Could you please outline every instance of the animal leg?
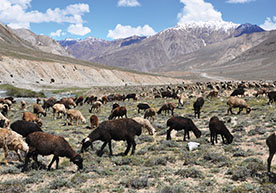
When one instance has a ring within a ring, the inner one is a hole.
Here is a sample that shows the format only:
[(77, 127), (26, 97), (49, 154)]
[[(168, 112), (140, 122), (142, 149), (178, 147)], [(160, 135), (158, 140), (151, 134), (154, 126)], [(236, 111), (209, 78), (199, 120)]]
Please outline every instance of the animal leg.
[(31, 153), (29, 151), (26, 155), (25, 160), (22, 171), (24, 171), (22, 172), (26, 171), (30, 157), (31, 157)]
[(59, 159), (58, 155), (56, 158), (56, 169), (58, 169)]
[(169, 140), (171, 140), (171, 135), (170, 134), (173, 129), (170, 127), (167, 131), (167, 135), (166, 139)]
[(97, 154), (100, 158), (103, 154), (103, 150), (105, 147), (107, 143), (107, 142), (108, 141), (104, 142), (101, 148), (97, 153)]
[(54, 155), (52, 159), (52, 160), (48, 166), (48, 170), (50, 170), (51, 167), (54, 162), (55, 161), (56, 161), (57, 156)]
[(128, 138), (127, 143), (127, 148), (124, 153), (124, 155), (127, 155), (130, 149), (131, 145), (131, 142)]
[(213, 146), (214, 144), (214, 137), (215, 133), (213, 132), (211, 132), (210, 136), (210, 140), (212, 144)]
[(7, 161), (8, 152), (8, 148), (5, 144), (4, 146), (4, 150), (5, 160), (4, 159), (5, 165), (8, 165), (8, 159)]
[(267, 160), (267, 171), (270, 172), (271, 162), (273, 157), (275, 153), (274, 151), (269, 151), (269, 156)]
[(221, 134), (221, 139), (222, 137), (223, 144), (226, 144), (226, 142), (224, 138), (223, 134)]
[(111, 143), (111, 139), (108, 143), (109, 146), (110, 156), (113, 156)]
[(238, 113), (236, 114), (240, 114), (240, 112), (244, 109), (240, 107)]
[(132, 156), (135, 152), (136, 146), (136, 144), (133, 138), (132, 143), (132, 150), (131, 154)]

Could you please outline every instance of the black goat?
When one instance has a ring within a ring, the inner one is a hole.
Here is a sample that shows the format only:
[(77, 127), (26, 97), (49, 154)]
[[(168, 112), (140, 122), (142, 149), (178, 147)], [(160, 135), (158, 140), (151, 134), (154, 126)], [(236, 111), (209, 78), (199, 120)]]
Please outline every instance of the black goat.
[(199, 119), (200, 117), (200, 111), (202, 107), (204, 104), (204, 98), (202, 97), (201, 97), (197, 98), (198, 99), (194, 102), (193, 106), (194, 108), (195, 118), (197, 114)]
[(234, 96), (243, 95), (244, 97), (244, 92), (245, 92), (244, 88), (238, 88), (236, 89), (232, 92), (230, 96)]
[(276, 91), (272, 91), (268, 93), (268, 96), (269, 100), (268, 104), (272, 104), (271, 103), (276, 101)]
[(123, 99), (124, 102), (127, 98), (129, 102), (129, 99), (137, 100), (138, 98), (136, 95), (136, 93), (130, 93), (132, 94), (127, 94)]
[(99, 124), (99, 125), (95, 130), (90, 133), (88, 137), (82, 140), (82, 145), (81, 152), (84, 152), (90, 145), (93, 150), (93, 148), (92, 143), (97, 140), (100, 140), (104, 142), (101, 148), (97, 153), (98, 156), (102, 156), (103, 152), (103, 150), (107, 144), (108, 142), (111, 157), (113, 155), (112, 151), (111, 142), (112, 139), (117, 141), (122, 140), (126, 140), (127, 142), (127, 148), (124, 153), (124, 155), (127, 155), (132, 145), (132, 150), (131, 154), (134, 154), (136, 146), (135, 139), (134, 141), (135, 135), (140, 136), (142, 132), (142, 126), (138, 123), (132, 119), (128, 118), (125, 119), (119, 119), (115, 120), (105, 121)]
[(26, 155), (24, 164), (23, 171), (26, 171), (27, 167), (30, 157), (34, 157), (33, 158), (39, 166), (40, 165), (37, 158), (38, 155), (44, 155), (42, 156), (54, 154), (54, 156), (52, 160), (48, 166), (49, 171), (52, 165), (56, 160), (56, 169), (58, 169), (59, 157), (65, 157), (69, 158), (72, 162), (78, 166), (78, 170), (83, 168), (83, 160), (80, 155), (76, 153), (69, 144), (63, 137), (59, 136), (55, 136), (47, 133), (41, 132), (35, 132), (30, 134), (26, 137), (26, 142), (28, 143), (29, 147), (29, 151)]
[(225, 137), (226, 139), (228, 144), (231, 144), (233, 140), (233, 136), (229, 131), (225, 125), (224, 122), (219, 120), (218, 117), (214, 116), (210, 119), (209, 125), (210, 133), (210, 140), (213, 145), (215, 140), (217, 144), (217, 135), (220, 134), (224, 144), (226, 143), (224, 139)]
[(167, 122), (167, 127), (171, 127), (167, 130), (167, 140), (171, 140), (171, 138), (170, 134), (173, 129), (179, 131), (184, 129), (184, 139), (182, 140), (186, 141), (186, 134), (189, 140), (190, 139), (189, 132), (190, 131), (192, 131), (198, 139), (201, 135), (201, 132), (195, 125), (191, 119), (179, 116), (177, 117), (171, 117)]
[(137, 105), (138, 111), (139, 114), (141, 109), (145, 111), (147, 109), (151, 107), (146, 103), (140, 103)]
[(23, 120), (18, 120), (14, 122), (10, 125), (10, 127), (11, 129), (24, 137), (28, 136), (29, 134), (34, 132), (39, 131), (43, 132), (39, 125), (36, 123)]
[(274, 155), (276, 151), (276, 136), (275, 132), (269, 136), (266, 140), (266, 143), (269, 149), (269, 156), (267, 160), (267, 171), (270, 172), (271, 162)]

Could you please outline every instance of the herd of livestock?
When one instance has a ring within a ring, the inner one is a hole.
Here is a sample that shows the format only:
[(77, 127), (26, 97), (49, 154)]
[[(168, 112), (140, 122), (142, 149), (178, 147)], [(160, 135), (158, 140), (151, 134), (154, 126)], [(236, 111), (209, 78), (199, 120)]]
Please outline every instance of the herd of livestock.
[[(99, 140), (103, 142), (101, 149), (97, 153), (98, 157), (103, 155), (105, 147), (108, 143), (110, 156), (113, 155), (112, 151), (111, 140), (122, 140), (127, 142), (127, 147), (123, 155), (127, 155), (131, 148), (131, 154), (134, 154), (136, 149), (135, 136), (139, 136), (142, 132), (142, 128), (146, 128), (151, 136), (155, 131), (151, 124), (154, 120), (154, 117), (163, 112), (172, 116), (167, 120), (166, 125), (168, 127), (166, 139), (171, 141), (171, 130), (184, 130), (184, 141), (191, 139), (189, 133), (191, 130), (197, 138), (201, 137), (201, 132), (190, 118), (179, 116), (174, 116), (174, 109), (183, 106), (187, 98), (197, 96), (193, 104), (194, 114), (196, 118), (200, 119), (200, 112), (205, 100), (210, 97), (218, 97), (219, 93), (229, 97), (227, 103), (228, 107), (227, 114), (234, 114), (231, 108), (238, 108), (238, 115), (245, 109), (246, 113), (250, 113), (251, 109), (246, 100), (242, 98), (245, 94), (245, 90), (249, 89), (254, 90), (254, 96), (265, 95), (268, 97), (268, 105), (276, 101), (276, 91), (273, 90), (276, 86), (276, 82), (212, 82), (203, 83), (200, 82), (192, 84), (187, 84), (174, 87), (170, 86), (162, 87), (158, 89), (154, 88), (147, 92), (136, 93), (132, 93), (125, 95), (115, 94), (111, 94), (99, 97), (95, 95), (85, 97), (81, 96), (77, 97), (68, 97), (58, 100), (54, 97), (46, 98), (42, 100), (38, 97), (33, 107), (33, 112), (23, 111), (22, 120), (17, 120), (11, 123), (8, 118), (9, 112), (15, 102), (13, 97), (0, 98), (0, 148), (4, 148), (5, 160), (5, 164), (8, 164), (7, 157), (9, 149), (16, 151), (20, 161), (23, 161), (20, 155), (19, 150), (26, 152), (22, 171), (28, 170), (28, 164), (31, 157), (39, 166), (38, 155), (54, 155), (48, 167), (49, 171), (54, 161), (58, 169), (59, 157), (67, 157), (72, 162), (77, 165), (78, 169), (83, 169), (83, 159), (81, 155), (75, 151), (63, 137), (54, 135), (44, 132), (41, 128), (43, 124), (40, 116), (46, 116), (48, 111), (52, 109), (53, 115), (53, 119), (62, 118), (66, 119), (66, 125), (79, 124), (79, 121), (83, 123), (87, 122), (80, 110), (75, 109), (78, 105), (90, 105), (89, 113), (93, 113), (89, 119), (92, 132), (85, 138), (81, 142), (82, 146), (80, 152), (83, 153), (89, 147), (93, 148), (93, 142)], [(144, 110), (144, 116), (131, 118), (127, 117), (127, 110), (126, 106), (120, 106), (117, 101), (132, 100), (139, 101), (140, 97), (163, 98), (170, 98), (177, 99), (178, 104), (171, 102), (165, 102), (157, 111), (147, 103), (143, 102), (137, 103), (138, 113)], [(216, 116), (212, 116), (209, 122), (210, 142), (214, 145), (217, 140), (219, 134), (224, 144), (228, 144), (232, 143), (234, 137), (222, 121)], [(276, 133), (274, 133), (267, 138), (266, 143), (269, 148), (269, 156), (267, 160), (267, 169), (269, 173), (272, 159), (276, 151)], [(110, 115), (107, 120), (100, 123), (96, 114), (99, 112), (102, 106), (111, 102), (113, 103)], [(26, 109), (26, 103), (23, 99), (21, 102), (21, 109)], [(188, 91), (195, 94), (187, 95)]]

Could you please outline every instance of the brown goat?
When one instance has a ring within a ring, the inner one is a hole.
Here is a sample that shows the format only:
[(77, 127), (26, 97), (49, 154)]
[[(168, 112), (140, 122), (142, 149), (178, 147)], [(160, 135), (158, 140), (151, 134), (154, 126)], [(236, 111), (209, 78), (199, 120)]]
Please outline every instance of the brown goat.
[(269, 149), (269, 156), (267, 160), (267, 171), (270, 172), (271, 162), (274, 155), (276, 151), (276, 134), (275, 132), (269, 136), (266, 140), (266, 143)]
[(155, 109), (151, 107), (151, 108), (146, 109), (144, 115), (144, 119), (151, 118), (152, 120), (153, 121), (154, 121), (154, 117), (156, 114), (156, 113)]
[(113, 110), (108, 118), (110, 120), (111, 120), (117, 117), (121, 117), (125, 116), (127, 119), (127, 110), (125, 106), (121, 106), (117, 107)]
[(235, 114), (232, 112), (232, 108), (239, 108), (239, 110), (237, 114), (241, 114), (240, 113), (243, 109), (244, 108), (245, 108), (247, 113), (250, 113), (251, 109), (247, 103), (244, 99), (242, 99), (235, 97), (229, 97), (231, 98), (227, 101), (227, 105), (229, 105), (229, 107), (227, 111), (227, 113), (228, 115), (230, 110), (231, 114)]
[(94, 126), (97, 127), (98, 127), (99, 123), (98, 118), (96, 115), (91, 115), (90, 118), (91, 129), (95, 128), (94, 127)]
[(35, 122), (41, 127), (42, 125), (42, 123), (40, 119), (36, 114), (29, 112), (24, 112), (23, 115), (22, 119), (26, 121)]
[(166, 104), (165, 102), (157, 112), (157, 114), (161, 114), (162, 111), (165, 111), (165, 116), (167, 112), (168, 114), (170, 110), (171, 112), (172, 117), (174, 114), (174, 110), (176, 107), (176, 105), (175, 104), (170, 102), (166, 102)]
[(37, 115), (39, 118), (41, 113), (45, 118), (46, 114), (46, 111), (42, 108), (43, 107), (38, 104), (34, 104), (33, 107), (33, 113)]

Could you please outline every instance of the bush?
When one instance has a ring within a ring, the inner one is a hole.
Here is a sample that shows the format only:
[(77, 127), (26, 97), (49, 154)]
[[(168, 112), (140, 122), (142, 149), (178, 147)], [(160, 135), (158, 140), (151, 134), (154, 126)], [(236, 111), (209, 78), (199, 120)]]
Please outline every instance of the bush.
[(188, 177), (195, 178), (204, 178), (204, 176), (202, 172), (194, 168), (189, 168), (187, 169), (179, 169), (178, 172), (177, 170), (175, 174), (178, 175), (179, 175), (185, 178), (190, 178)]

